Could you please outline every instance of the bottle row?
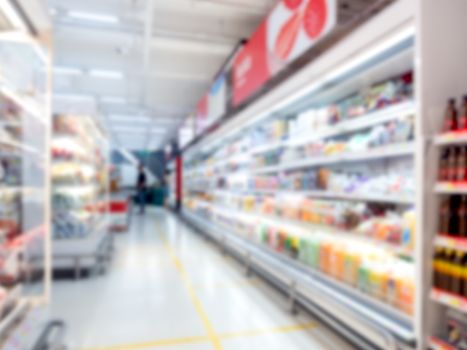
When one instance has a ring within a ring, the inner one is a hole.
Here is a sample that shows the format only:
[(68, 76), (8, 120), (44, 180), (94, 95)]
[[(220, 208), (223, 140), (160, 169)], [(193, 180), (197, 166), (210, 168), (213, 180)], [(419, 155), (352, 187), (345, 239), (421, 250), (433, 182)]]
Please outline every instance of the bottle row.
[(467, 130), (467, 95), (465, 95), (460, 105), (459, 110), (456, 105), (456, 100), (452, 97), (448, 102), (448, 107), (447, 105), (444, 121), (444, 125), (443, 132), (462, 131)]
[(449, 248), (437, 247), (435, 251), (433, 263), (433, 284), (436, 289), (451, 293), (461, 297), (467, 297), (467, 254), (464, 252)]
[(438, 227), (438, 233), (441, 235), (446, 235), (461, 238), (467, 238), (467, 196), (454, 195), (443, 198), (440, 207)]
[(447, 147), (441, 152), (441, 156), (439, 166), (439, 173), (438, 180), (444, 182), (448, 181), (451, 182), (463, 182), (467, 181), (467, 146), (462, 146), (460, 147)]

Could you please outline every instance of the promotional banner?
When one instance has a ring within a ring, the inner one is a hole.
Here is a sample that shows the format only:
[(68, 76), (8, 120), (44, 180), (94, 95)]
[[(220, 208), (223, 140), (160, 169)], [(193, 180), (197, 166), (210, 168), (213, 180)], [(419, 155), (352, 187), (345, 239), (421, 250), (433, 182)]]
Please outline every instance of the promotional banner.
[(208, 95), (205, 95), (199, 102), (197, 106), (195, 120), (195, 125), (196, 135), (198, 135), (207, 127), (208, 119)]
[(225, 75), (223, 74), (219, 76), (211, 87), (207, 95), (198, 103), (196, 113), (196, 134), (198, 135), (208, 128), (217, 120), (225, 114), (227, 107), (227, 88)]
[(195, 119), (193, 115), (191, 115), (184, 121), (183, 126), (179, 129), (178, 134), (178, 144), (180, 149), (183, 148), (193, 140), (195, 136)]
[(234, 106), (238, 105), (258, 90), (270, 79), (294, 60), (299, 57), (314, 45), (335, 27), (337, 20), (337, 0), (281, 0), (259, 27), (247, 44), (237, 55), (233, 64), (233, 73), (232, 102)]

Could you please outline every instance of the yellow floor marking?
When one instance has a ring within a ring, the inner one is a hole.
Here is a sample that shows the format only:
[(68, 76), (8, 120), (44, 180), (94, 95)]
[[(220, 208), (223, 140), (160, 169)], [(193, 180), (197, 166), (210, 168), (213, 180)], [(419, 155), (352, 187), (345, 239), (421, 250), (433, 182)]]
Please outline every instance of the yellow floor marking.
[(186, 271), (183, 264), (177, 256), (174, 251), (168, 240), (164, 237), (163, 241), (167, 251), (172, 260), (175, 265), (184, 284), (187, 290), (193, 305), (205, 328), (208, 337), (214, 349), (215, 350), (223, 350), (222, 346), (221, 341), (219, 337), (216, 333), (214, 328), (205, 311), (198, 296)]
[(258, 279), (248, 279), (247, 278), (243, 279), (230, 281), (219, 282), (211, 284), (203, 284), (199, 283), (193, 285), (197, 289), (208, 289), (212, 287), (219, 289), (237, 288), (244, 287), (252, 286), (256, 286), (261, 284), (261, 281)]
[(237, 332), (220, 334), (219, 337), (224, 340), (229, 339), (249, 337), (260, 336), (262, 335), (273, 334), (289, 333), (294, 332), (305, 330), (310, 330), (319, 327), (319, 324), (315, 322), (306, 323), (302, 324), (286, 326), (269, 328), (253, 330), (249, 330)]
[(171, 346), (189, 344), (206, 342), (210, 341), (209, 337), (203, 336), (198, 337), (191, 337), (183, 338), (165, 339), (159, 340), (140, 343), (131, 344), (119, 345), (104, 347), (89, 348), (83, 350), (140, 350), (153, 348), (158, 347)]
[[(212, 340), (207, 336), (202, 336), (196, 337), (179, 338), (158, 340), (144, 343), (120, 345), (98, 348), (90, 348), (84, 350), (142, 350), (152, 348), (167, 346), (171, 346), (187, 344), (202, 343), (210, 342)], [(315, 322), (309, 322), (311, 323), (306, 323), (287, 326), (266, 328), (262, 329), (239, 331), (241, 332), (224, 333), (218, 335), (219, 339), (224, 340), (240, 338), (253, 337), (272, 334), (284, 334), (314, 329), (320, 326)]]

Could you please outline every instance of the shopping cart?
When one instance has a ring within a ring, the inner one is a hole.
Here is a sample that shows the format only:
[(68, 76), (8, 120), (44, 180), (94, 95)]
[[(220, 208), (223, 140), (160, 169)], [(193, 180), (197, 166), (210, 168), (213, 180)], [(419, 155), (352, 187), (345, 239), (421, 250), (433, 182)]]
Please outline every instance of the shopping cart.
[(31, 350), (65, 350), (68, 348), (64, 343), (66, 327), (64, 321), (55, 320), (49, 322), (44, 329), (37, 341), (34, 345)]
[(109, 206), (110, 224), (108, 229), (112, 232), (126, 232), (130, 226), (132, 202), (130, 198), (125, 199), (114, 199), (110, 201)]

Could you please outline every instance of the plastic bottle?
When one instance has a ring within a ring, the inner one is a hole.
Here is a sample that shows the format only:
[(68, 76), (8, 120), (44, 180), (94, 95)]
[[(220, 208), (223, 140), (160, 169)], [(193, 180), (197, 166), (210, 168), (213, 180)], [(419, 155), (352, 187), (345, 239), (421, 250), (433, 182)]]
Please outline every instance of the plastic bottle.
[(449, 99), (445, 114), (444, 123), (444, 132), (448, 132), (455, 131), (458, 129), (457, 116), (457, 112), (455, 104), (455, 100), (456, 99), (453, 98)]
[(463, 99), (460, 111), (458, 123), (458, 129), (461, 130), (467, 130), (467, 96), (466, 94), (463, 98)]
[(456, 181), (461, 182), (462, 182), (467, 180), (467, 154), (466, 147), (461, 147), (458, 154), (457, 159), (457, 168)]

